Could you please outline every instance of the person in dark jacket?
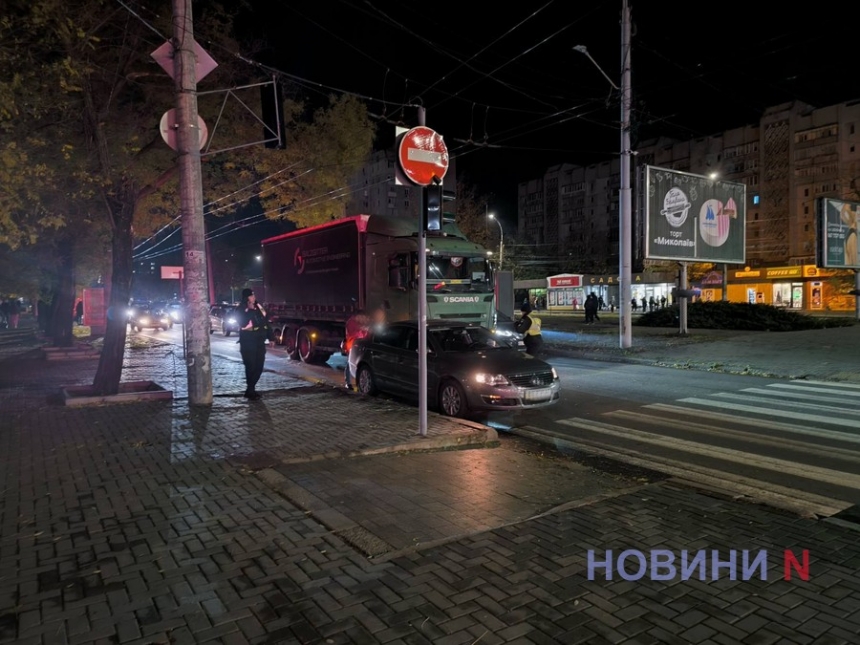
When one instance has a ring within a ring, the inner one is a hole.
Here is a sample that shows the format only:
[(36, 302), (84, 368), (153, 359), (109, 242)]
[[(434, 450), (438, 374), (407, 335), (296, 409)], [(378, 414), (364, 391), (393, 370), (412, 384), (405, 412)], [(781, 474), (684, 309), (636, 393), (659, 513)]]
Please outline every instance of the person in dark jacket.
[(256, 390), (256, 386), (262, 374), (266, 355), (267, 323), (266, 314), (262, 307), (256, 302), (256, 298), (252, 289), (243, 289), (242, 294), (242, 303), (238, 310), (239, 320), (239, 339), (240, 351), (245, 369), (246, 381), (246, 390), (243, 396), (250, 400), (260, 400), (261, 396)]
[(523, 340), (526, 347), (526, 353), (534, 358), (541, 352), (543, 343), (541, 332), (541, 320), (533, 313), (530, 305), (524, 304), (521, 308), (522, 316), (515, 326), (516, 331), (523, 335)]

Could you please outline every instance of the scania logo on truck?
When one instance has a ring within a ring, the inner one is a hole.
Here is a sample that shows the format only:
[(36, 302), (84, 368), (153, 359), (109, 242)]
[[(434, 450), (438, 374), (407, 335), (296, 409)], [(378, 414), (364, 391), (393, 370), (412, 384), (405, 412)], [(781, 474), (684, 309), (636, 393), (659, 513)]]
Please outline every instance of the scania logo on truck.
[(443, 303), (476, 303), (480, 301), (480, 296), (443, 296)]
[(294, 265), (299, 275), (304, 272), (305, 264), (300, 248), (296, 248), (294, 256)]

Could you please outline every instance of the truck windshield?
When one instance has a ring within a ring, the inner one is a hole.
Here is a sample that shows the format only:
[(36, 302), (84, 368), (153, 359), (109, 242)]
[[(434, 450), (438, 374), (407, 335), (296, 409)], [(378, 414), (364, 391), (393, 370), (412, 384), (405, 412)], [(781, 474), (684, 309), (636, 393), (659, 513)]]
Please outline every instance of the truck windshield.
[(436, 256), (427, 258), (427, 276), (428, 292), (458, 293), (463, 292), (476, 292), (487, 293), (493, 291), (493, 278), (490, 265), (485, 257), (441, 257)]

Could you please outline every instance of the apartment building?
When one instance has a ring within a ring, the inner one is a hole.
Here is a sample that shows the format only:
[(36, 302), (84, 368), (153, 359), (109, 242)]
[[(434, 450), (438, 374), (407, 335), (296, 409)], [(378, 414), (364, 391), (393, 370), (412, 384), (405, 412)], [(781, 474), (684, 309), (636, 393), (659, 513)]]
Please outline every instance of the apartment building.
[[(635, 195), (640, 194), (639, 170), (647, 164), (703, 175), (715, 173), (726, 179), (747, 184), (747, 264), (751, 266), (807, 265), (815, 263), (815, 199), (822, 196), (850, 199), (860, 199), (860, 100), (818, 109), (798, 101), (768, 108), (759, 122), (693, 140), (679, 141), (662, 138), (641, 143), (633, 159)], [(518, 197), (519, 235), (540, 244), (555, 244), (558, 257), (579, 257), (583, 273), (618, 265), (618, 216), (619, 162), (615, 161), (583, 166), (565, 164), (549, 168), (542, 177), (519, 184)], [(634, 220), (641, 222), (639, 200), (634, 198)]]

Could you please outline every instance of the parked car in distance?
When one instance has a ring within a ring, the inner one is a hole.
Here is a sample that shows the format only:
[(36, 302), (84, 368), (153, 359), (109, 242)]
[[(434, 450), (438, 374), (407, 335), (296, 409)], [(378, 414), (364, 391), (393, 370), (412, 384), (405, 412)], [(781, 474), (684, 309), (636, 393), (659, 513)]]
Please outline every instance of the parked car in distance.
[[(434, 320), (427, 323), (428, 358), (427, 362), (428, 404), (449, 416), (466, 417), (473, 413), (503, 410), (522, 410), (554, 404), (560, 399), (560, 381), (554, 368), (546, 362), (519, 351), (515, 344), (505, 341), (486, 328), (471, 323)], [(391, 324), (354, 343), (349, 355), (349, 368), (355, 378), (359, 392), (371, 396), (379, 391), (411, 397), (418, 396), (418, 325), (416, 320)]]
[(209, 312), (210, 324), (210, 334), (218, 331), (222, 333), (225, 337), (229, 337), (233, 333), (239, 333), (239, 320), (237, 307), (229, 305), (212, 305)]
[(172, 303), (167, 306), (167, 311), (171, 317), (174, 323), (184, 323), (184, 318), (185, 314), (183, 305), (179, 303)]
[(137, 307), (129, 310), (129, 323), (132, 329), (136, 331), (141, 331), (144, 329), (160, 329), (167, 331), (173, 327), (173, 321), (167, 312), (148, 307)]

